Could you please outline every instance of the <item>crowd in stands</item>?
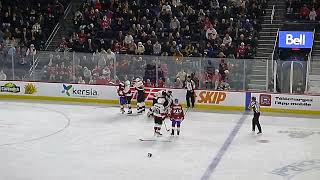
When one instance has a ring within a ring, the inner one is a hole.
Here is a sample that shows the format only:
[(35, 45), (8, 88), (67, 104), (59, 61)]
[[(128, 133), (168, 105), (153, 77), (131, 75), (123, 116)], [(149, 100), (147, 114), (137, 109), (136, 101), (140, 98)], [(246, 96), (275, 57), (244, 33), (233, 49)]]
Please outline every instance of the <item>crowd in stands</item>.
[(296, 20), (297, 19), (311, 21), (316, 21), (320, 20), (320, 1), (316, 0), (287, 0), (286, 4), (287, 6), (287, 11), (286, 13), (288, 18)]
[(29, 56), (33, 56), (37, 50), (43, 49), (45, 42), (54, 28), (59, 19), (63, 14), (69, 0), (2, 0), (0, 3), (0, 62), (1, 68), (5, 69), (7, 66), (11, 67), (11, 58), (8, 58), (9, 55), (15, 55), (15, 64), (24, 66), (31, 64), (28, 61), (33, 58), (28, 58)]
[[(255, 57), (258, 36), (258, 32), (261, 28), (260, 24), (265, 11), (267, 0), (138, 0), (134, 1), (120, 0), (87, 0), (82, 4), (80, 9), (74, 13), (74, 31), (70, 32), (70, 36), (62, 38), (61, 42), (58, 48), (59, 51), (72, 51), (88, 53), (93, 53), (98, 56), (105, 57), (108, 53), (119, 54), (136, 55), (144, 58), (148, 55), (165, 57), (171, 56), (173, 61), (184, 61), (185, 58), (192, 57), (200, 57), (217, 58), (221, 59), (228, 58), (247, 59)], [(197, 78), (204, 82), (206, 87), (217, 89), (219, 85), (230, 81), (225, 74), (228, 73), (228, 68), (224, 69), (216, 65), (214, 69), (209, 71), (205, 70), (203, 74), (198, 74)], [(160, 87), (166, 84), (179, 84), (184, 79), (168, 79), (162, 72), (156, 79), (154, 64), (149, 63), (141, 71), (148, 73), (150, 77), (146, 78), (146, 74), (139, 74), (146, 82), (150, 83), (154, 86)], [(129, 68), (138, 67), (139, 61), (138, 57), (134, 61), (130, 55), (117, 58), (116, 66)], [(96, 69), (85, 66), (80, 66), (84, 72), (85, 67), (92, 73), (94, 70), (100, 79), (104, 75)], [(106, 65), (98, 68), (103, 69), (107, 67), (109, 70), (113, 61), (105, 58)], [(90, 79), (82, 74), (81, 78), (77, 77), (82, 82), (90, 83)], [(165, 71), (166, 64), (161, 64), (158, 71), (159, 72)], [(189, 70), (189, 75), (197, 70)], [(122, 81), (126, 77), (117, 77)], [(154, 81), (159, 78), (159, 82)]]

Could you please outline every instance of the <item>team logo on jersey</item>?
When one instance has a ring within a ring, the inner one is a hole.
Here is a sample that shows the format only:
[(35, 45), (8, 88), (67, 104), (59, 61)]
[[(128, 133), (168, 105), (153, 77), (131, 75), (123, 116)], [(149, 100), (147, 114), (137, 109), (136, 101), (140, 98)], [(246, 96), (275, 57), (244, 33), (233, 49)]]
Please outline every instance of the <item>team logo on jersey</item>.
[(20, 91), (20, 87), (16, 85), (13, 83), (6, 83), (5, 85), (1, 86), (1, 87), (0, 91), (3, 92), (4, 92), (19, 93)]
[(267, 94), (260, 94), (260, 105), (263, 106), (271, 106), (271, 95)]

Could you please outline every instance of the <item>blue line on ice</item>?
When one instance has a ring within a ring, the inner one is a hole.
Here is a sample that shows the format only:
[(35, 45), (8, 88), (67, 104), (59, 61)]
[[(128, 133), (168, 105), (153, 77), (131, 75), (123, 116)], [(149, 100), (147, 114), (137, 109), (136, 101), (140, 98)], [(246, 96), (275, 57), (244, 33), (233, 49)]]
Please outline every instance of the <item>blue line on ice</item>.
[(219, 150), (217, 154), (213, 159), (203, 175), (202, 174), (201, 180), (208, 180), (220, 162), (223, 156), (224, 155), (231, 144), (235, 137), (239, 131), (247, 116), (245, 112), (240, 119), (238, 121), (236, 125), (230, 133), (228, 137), (225, 141), (223, 145)]

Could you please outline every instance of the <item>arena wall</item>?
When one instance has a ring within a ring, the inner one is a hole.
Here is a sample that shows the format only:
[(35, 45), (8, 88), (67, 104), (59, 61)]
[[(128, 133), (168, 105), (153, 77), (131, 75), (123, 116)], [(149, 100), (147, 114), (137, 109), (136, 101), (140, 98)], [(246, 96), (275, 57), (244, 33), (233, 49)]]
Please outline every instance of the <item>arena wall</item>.
[[(204, 90), (196, 90), (196, 108), (200, 109), (215, 110), (226, 110), (243, 111), (248, 110), (251, 97), (254, 96), (260, 101), (262, 111), (269, 112), (278, 112), (304, 114), (320, 115), (320, 96), (298, 95), (278, 94), (262, 93), (240, 92), (228, 92)], [(53, 83), (35, 82), (9, 81), (0, 81), (0, 99), (17, 99), (36, 100), (59, 101), (73, 102), (90, 103), (97, 103), (118, 104), (117, 86), (74, 84)], [(151, 106), (152, 99), (155, 93), (164, 89), (161, 88), (147, 88), (146, 93), (147, 105)], [(174, 97), (179, 99), (181, 102), (185, 102), (186, 89), (171, 89)]]

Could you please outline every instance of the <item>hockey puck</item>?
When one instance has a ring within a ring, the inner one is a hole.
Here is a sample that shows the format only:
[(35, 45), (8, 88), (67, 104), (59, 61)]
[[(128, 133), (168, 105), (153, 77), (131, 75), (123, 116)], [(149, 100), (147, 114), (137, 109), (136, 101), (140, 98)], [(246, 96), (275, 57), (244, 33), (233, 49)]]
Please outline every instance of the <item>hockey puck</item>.
[(153, 156), (152, 155), (151, 153), (147, 153), (149, 154), (147, 155), (149, 158)]
[(263, 143), (269, 143), (269, 140), (259, 140), (256, 142)]

